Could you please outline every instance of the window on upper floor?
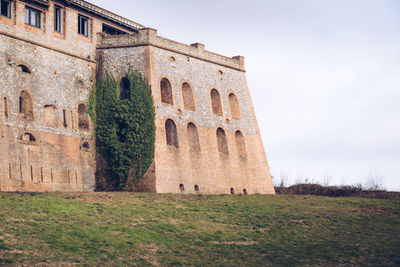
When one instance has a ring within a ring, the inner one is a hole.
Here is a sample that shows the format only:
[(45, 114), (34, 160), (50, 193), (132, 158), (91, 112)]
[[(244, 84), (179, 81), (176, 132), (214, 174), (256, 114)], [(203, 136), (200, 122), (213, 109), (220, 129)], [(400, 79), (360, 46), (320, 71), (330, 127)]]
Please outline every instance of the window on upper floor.
[(25, 8), (25, 23), (32, 26), (39, 28), (41, 27), (41, 11), (35, 9), (27, 6)]
[(89, 36), (89, 18), (82, 15), (78, 15), (78, 33), (87, 37)]
[(105, 24), (103, 24), (102, 27), (102, 32), (110, 35), (120, 35), (125, 34), (127, 33), (123, 31), (110, 26)]
[(0, 8), (1, 12), (0, 14), (3, 16), (10, 18), (11, 16), (11, 1), (5, 0), (0, 0)]
[(54, 31), (61, 33), (62, 31), (62, 7), (55, 5), (54, 10)]

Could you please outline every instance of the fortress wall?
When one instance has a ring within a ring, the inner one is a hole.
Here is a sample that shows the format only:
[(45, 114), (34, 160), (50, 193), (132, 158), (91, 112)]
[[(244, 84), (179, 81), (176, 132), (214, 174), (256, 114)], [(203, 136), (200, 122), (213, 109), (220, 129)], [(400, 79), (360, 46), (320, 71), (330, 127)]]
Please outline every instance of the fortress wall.
[[(157, 192), (165, 193), (170, 192), (176, 193), (181, 191), (179, 185), (183, 184), (187, 193), (195, 193), (194, 186), (198, 185), (201, 193), (214, 194), (230, 193), (230, 188), (234, 188), (235, 193), (242, 193), (245, 188), (249, 194), (256, 193), (274, 193), (270, 173), (252, 109), (251, 102), (243, 72), (234, 69), (158, 48), (154, 48), (154, 82), (155, 98), (157, 105), (156, 173), (157, 177)], [(179, 148), (167, 145), (165, 123), (167, 119), (172, 119), (176, 123), (179, 142)], [(166, 77), (172, 85), (173, 97), (173, 105), (161, 103), (160, 80)], [(185, 109), (183, 101), (182, 86), (184, 82), (189, 83), (193, 91), (195, 102), (195, 111)], [(200, 152), (191, 152), (187, 126), (191, 122), (196, 125), (200, 143)], [(212, 110), (210, 93), (213, 88), (218, 90), (222, 104), (222, 116), (215, 115)], [(228, 148), (228, 155), (218, 152), (216, 130), (221, 127), (226, 133)], [(241, 119), (233, 118), (228, 99), (231, 92), (237, 97), (240, 107)], [(244, 137), (247, 157), (239, 156), (235, 135), (236, 130), (240, 130)], [(175, 61), (171, 61), (171, 57), (175, 58)]]
[[(94, 172), (95, 164), (94, 141), (90, 131), (93, 127), (89, 121), (89, 129), (84, 129), (80, 129), (78, 109), (79, 104), (85, 104), (90, 87), (94, 80), (95, 64), (87, 61), (12, 38), (0, 35), (0, 72), (3, 76), (0, 80), (1, 109), (0, 116), (1, 139), (0, 160), (0, 185), (2, 191), (72, 191), (93, 190), (95, 182)], [(32, 117), (26, 116), (20, 108), (22, 91), (27, 92), (32, 101)], [(21, 64), (26, 65), (31, 73), (25, 73), (17, 66)]]
[[(242, 193), (245, 188), (248, 194), (259, 193), (274, 193), (271, 177), (252, 107), (244, 72), (244, 61), (243, 57), (228, 58), (205, 51), (203, 45), (188, 46), (156, 36), (156, 32), (151, 29), (139, 30), (138, 36), (121, 36), (123, 45), (119, 45), (118, 37), (105, 37), (98, 51), (102, 56), (104, 69), (111, 71), (118, 80), (129, 65), (145, 74), (151, 84), (156, 108), (156, 133), (155, 156), (152, 168), (143, 179), (146, 188), (161, 193), (181, 193), (180, 184), (184, 186), (184, 193), (195, 193), (196, 184), (200, 193), (213, 194), (230, 193), (230, 189), (234, 187), (235, 193)], [(166, 120), (173, 120), (177, 129), (178, 148), (167, 144)], [(172, 104), (163, 103), (160, 86), (162, 78), (168, 79), (172, 88)], [(214, 88), (218, 90), (222, 104), (222, 116), (213, 115), (210, 92)], [(189, 83), (194, 96), (194, 109), (185, 107), (182, 89), (183, 83)], [(228, 154), (219, 152), (216, 133), (218, 128), (222, 128), (225, 132), (227, 140)], [(188, 123), (193, 123), (197, 129), (201, 151), (193, 151), (193, 142), (188, 132)], [(240, 120), (234, 117), (228, 99), (233, 92), (239, 102)], [(246, 147), (244, 156), (240, 156), (235, 135), (238, 130), (242, 133)]]

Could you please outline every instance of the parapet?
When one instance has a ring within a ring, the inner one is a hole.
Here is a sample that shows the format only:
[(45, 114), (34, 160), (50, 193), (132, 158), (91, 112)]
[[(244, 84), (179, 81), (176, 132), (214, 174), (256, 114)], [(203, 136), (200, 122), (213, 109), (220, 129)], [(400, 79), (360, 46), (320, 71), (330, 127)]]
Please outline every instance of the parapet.
[(128, 47), (143, 46), (149, 45), (158, 48), (167, 50), (187, 56), (203, 60), (230, 68), (245, 72), (244, 59), (242, 56), (228, 57), (205, 50), (205, 45), (200, 43), (196, 43), (189, 45), (174, 41), (157, 35), (157, 30), (150, 28), (144, 28), (139, 30), (137, 34), (112, 35), (102, 34), (100, 39), (99, 37), (98, 49), (107, 49)]

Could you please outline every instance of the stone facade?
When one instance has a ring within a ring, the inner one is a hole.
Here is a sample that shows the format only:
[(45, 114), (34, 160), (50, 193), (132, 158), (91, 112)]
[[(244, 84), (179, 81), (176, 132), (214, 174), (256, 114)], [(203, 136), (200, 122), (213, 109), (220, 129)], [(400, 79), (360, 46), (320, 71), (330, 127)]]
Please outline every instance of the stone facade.
[[(274, 193), (268, 165), (259, 132), (246, 80), (243, 57), (230, 58), (206, 51), (203, 44), (186, 45), (158, 36), (156, 30), (147, 28), (81, 0), (47, 1), (10, 1), (10, 13), (0, 16), (0, 63), (1, 121), (0, 181), (1, 191), (93, 191), (95, 186), (96, 156), (93, 137), (93, 126), (88, 116), (85, 104), (90, 88), (95, 82), (95, 72), (105, 70), (110, 71), (118, 79), (122, 78), (128, 66), (142, 72), (150, 82), (156, 107), (156, 147), (154, 160), (151, 168), (142, 180), (142, 190), (163, 193), (197, 193), (214, 194), (237, 193), (245, 194), (262, 193)], [(26, 20), (26, 7), (40, 11), (40, 25), (27, 25)], [(56, 17), (61, 15), (61, 32), (55, 32)], [(56, 7), (62, 11), (56, 14)]]

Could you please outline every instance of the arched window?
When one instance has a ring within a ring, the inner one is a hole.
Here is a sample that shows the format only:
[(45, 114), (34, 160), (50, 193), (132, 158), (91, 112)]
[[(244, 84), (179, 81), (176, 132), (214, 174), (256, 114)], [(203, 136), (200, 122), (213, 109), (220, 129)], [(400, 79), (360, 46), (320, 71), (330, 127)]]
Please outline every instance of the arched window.
[(200, 146), (198, 133), (197, 128), (193, 123), (189, 123), (187, 126), (187, 133), (189, 145), (191, 151), (200, 151)]
[(85, 104), (79, 104), (78, 111), (78, 121), (79, 119), (78, 125), (79, 129), (83, 129), (88, 130), (89, 128), (89, 116), (87, 108)]
[(195, 111), (195, 104), (194, 100), (193, 91), (191, 87), (188, 83), (184, 82), (182, 86), (182, 91), (184, 106), (185, 109)]
[(219, 116), (223, 116), (221, 101), (220, 96), (217, 90), (216, 89), (212, 89), (211, 91), (211, 95), (212, 109), (214, 114)]
[(26, 66), (21, 64), (17, 66), (17, 70), (20, 72), (30, 74), (31, 72), (29, 68)]
[(19, 99), (19, 112), (24, 118), (29, 119), (34, 119), (33, 106), (32, 100), (30, 94), (26, 91), (21, 91)]
[(231, 114), (232, 118), (239, 120), (241, 119), (241, 115), (240, 106), (237, 97), (234, 95), (236, 94), (230, 93), (228, 97), (230, 109)]
[(225, 154), (229, 154), (229, 152), (228, 148), (226, 135), (223, 129), (222, 128), (218, 128), (216, 134), (217, 135), (218, 151)]
[(173, 99), (172, 88), (171, 84), (168, 79), (164, 78), (163, 78), (160, 83), (161, 93), (161, 102), (168, 104), (173, 105)]
[(168, 119), (165, 124), (166, 138), (167, 145), (177, 147), (175, 148), (179, 148), (179, 144), (178, 140), (177, 129), (175, 124), (173, 120), (169, 119)]
[(121, 80), (120, 85), (120, 98), (121, 100), (126, 99), (130, 99), (130, 82), (128, 78), (127, 77), (123, 77)]
[(55, 105), (45, 105), (44, 108), (44, 117), (46, 126), (53, 127), (57, 127), (58, 123), (58, 111)]
[(245, 142), (243, 134), (239, 131), (236, 131), (235, 136), (236, 143), (238, 154), (241, 157), (247, 158), (247, 153), (246, 149)]

